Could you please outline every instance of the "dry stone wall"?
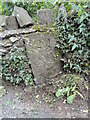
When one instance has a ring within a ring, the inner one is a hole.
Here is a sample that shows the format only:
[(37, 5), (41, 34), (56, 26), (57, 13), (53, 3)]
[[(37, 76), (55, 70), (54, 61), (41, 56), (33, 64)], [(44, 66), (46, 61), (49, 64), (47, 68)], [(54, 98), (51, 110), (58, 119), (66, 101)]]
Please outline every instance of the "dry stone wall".
[[(10, 16), (5, 18), (6, 24), (6, 28), (9, 30), (5, 30), (1, 32), (0, 33), (0, 56), (6, 59), (8, 61), (11, 55), (11, 51), (15, 51), (14, 45), (15, 46), (16, 46), (19, 52), (19, 56), (22, 52), (20, 52), (21, 51), (25, 50), (27, 54), (27, 56), (31, 63), (31, 67), (34, 78), (36, 78), (37, 79), (36, 84), (40, 84), (40, 83), (53, 78), (59, 73), (61, 66), (60, 60), (61, 56), (61, 53), (55, 47), (56, 43), (58, 40), (55, 36), (54, 32), (41, 32), (37, 30), (34, 30), (32, 26), (25, 28), (18, 28), (21, 27), (25, 27), (28, 25), (32, 25), (34, 24), (33, 21), (26, 11), (23, 8), (17, 7), (14, 8), (15, 16)], [(49, 23), (52, 22), (52, 11), (50, 10), (39, 10), (38, 13), (39, 23), (44, 25)], [(47, 18), (43, 19), (41, 18), (42, 16)], [(27, 69), (30, 69), (29, 65), (25, 65), (28, 66)], [(57, 59), (55, 55), (59, 56), (58, 57)], [(23, 11), (23, 16), (22, 14)], [(26, 19), (27, 17), (27, 21)]]
[[(16, 45), (18, 52), (19, 50), (18, 55), (25, 55), (20, 52), (26, 50), (28, 58), (29, 59), (31, 63), (31, 67), (33, 72), (34, 77), (37, 81), (36, 80), (36, 84), (38, 84), (42, 82), (45, 82), (47, 80), (52, 79), (55, 75), (59, 73), (61, 64), (60, 63), (59, 59), (61, 56), (62, 55), (58, 52), (59, 51), (55, 49), (55, 45), (57, 40), (57, 37), (56, 39), (53, 33), (49, 33), (51, 34), (44, 32), (46, 33), (42, 32), (36, 32), (32, 33), (31, 31), (31, 33), (23, 35), (22, 34), (18, 36), (14, 37), (12, 37), (12, 36), (6, 39), (7, 38), (2, 39), (0, 42), (0, 55), (7, 60), (11, 57), (11, 51), (15, 51), (14, 45), (15, 47)], [(60, 57), (55, 60), (55, 54), (57, 54), (57, 52), (59, 56)], [(30, 69), (29, 67), (27, 68)], [(30, 65), (26, 65), (28, 66)]]

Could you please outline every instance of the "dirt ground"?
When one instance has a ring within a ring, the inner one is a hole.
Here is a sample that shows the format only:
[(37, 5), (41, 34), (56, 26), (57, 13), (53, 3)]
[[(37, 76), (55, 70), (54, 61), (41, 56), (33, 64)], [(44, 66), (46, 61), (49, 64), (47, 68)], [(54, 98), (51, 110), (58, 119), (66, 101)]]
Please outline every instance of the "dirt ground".
[(87, 98), (86, 96), (83, 100), (79, 97), (77, 97), (72, 105), (67, 104), (64, 100), (58, 100), (57, 102), (53, 103), (53, 107), (52, 105), (51, 107), (49, 103), (44, 101), (39, 95), (42, 94), (44, 94), (44, 91), (39, 91), (41, 92), (36, 94), (39, 94), (35, 97), (28, 92), (25, 92), (22, 86), (13, 86), (9, 83), (5, 82), (7, 83), (3, 83), (4, 89), (3, 93), (4, 92), (2, 97), (0, 97), (0, 117), (3, 118), (88, 118), (88, 107)]

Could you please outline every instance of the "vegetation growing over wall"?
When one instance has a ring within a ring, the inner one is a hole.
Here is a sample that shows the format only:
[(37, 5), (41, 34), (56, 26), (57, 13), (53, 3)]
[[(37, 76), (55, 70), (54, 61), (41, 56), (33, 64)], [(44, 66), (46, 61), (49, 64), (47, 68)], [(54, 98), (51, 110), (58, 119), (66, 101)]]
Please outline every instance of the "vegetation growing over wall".
[[(62, 16), (58, 17), (57, 23), (58, 33), (58, 38), (61, 39), (57, 42), (56, 47), (61, 50), (63, 55), (62, 59), (59, 59), (63, 62), (63, 66), (64, 70), (65, 71), (69, 73), (78, 73), (83, 75), (81, 76), (84, 76), (85, 81), (87, 76), (89, 77), (90, 62), (89, 61), (89, 55), (90, 49), (89, 51), (90, 46), (89, 35), (90, 37), (89, 29), (90, 31), (89, 24), (90, 26), (90, 21), (89, 4), (85, 3), (84, 5), (83, 3), (81, 4), (75, 6), (73, 6), (79, 8), (76, 10), (76, 14), (73, 15), (67, 19), (67, 23), (64, 22), (65, 17), (63, 13)], [(58, 89), (56, 93), (56, 96), (59, 97), (67, 95), (67, 101), (68, 103), (72, 103), (75, 98), (76, 94), (78, 94), (83, 98), (82, 94), (81, 94), (77, 91), (81, 89), (77, 87), (79, 86), (78, 85), (80, 78), (78, 79), (77, 77), (71, 76), (67, 76), (67, 85), (64, 87)], [(72, 4), (68, 4), (67, 6), (66, 4), (66, 8), (68, 12), (68, 16), (69, 14), (69, 13), (72, 8)], [(88, 87), (86, 84), (85, 86), (88, 88)]]
[(90, 27), (89, 29), (90, 21), (89, 16), (90, 18), (89, 9), (89, 5), (87, 4), (81, 6), (79, 3), (78, 7), (78, 11), (77, 14), (72, 16), (68, 18), (68, 22), (66, 24), (62, 21), (64, 21), (64, 17), (61, 18), (60, 17), (57, 25), (58, 29), (58, 36), (60, 40), (56, 46), (61, 50), (63, 54), (63, 58), (61, 59), (64, 63), (64, 70), (68, 72), (70, 71), (72, 72), (83, 73), (88, 74), (88, 69), (90, 68), (89, 63), (89, 54), (90, 50), (89, 52), (90, 43), (89, 39), (90, 33), (89, 34)]
[(29, 67), (29, 62), (27, 56), (26, 58), (26, 53), (25, 51), (21, 51), (19, 52), (17, 48), (18, 47), (13, 48), (16, 50), (14, 52), (11, 48), (11, 50), (9, 54), (11, 53), (10, 57), (8, 58), (10, 59), (7, 59), (9, 55), (7, 54), (3, 57), (2, 62), (2, 78), (7, 81), (9, 81), (14, 84), (18, 84), (19, 85), (20, 83), (24, 83), (26, 86), (29, 85), (33, 85), (33, 81), (31, 71)]

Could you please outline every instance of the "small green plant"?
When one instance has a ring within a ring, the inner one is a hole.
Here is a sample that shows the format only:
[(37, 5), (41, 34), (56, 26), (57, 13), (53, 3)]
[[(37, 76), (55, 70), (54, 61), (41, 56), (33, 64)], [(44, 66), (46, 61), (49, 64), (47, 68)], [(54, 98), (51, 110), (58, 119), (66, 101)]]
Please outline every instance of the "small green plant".
[(79, 76), (69, 74), (67, 75), (62, 76), (61, 80), (63, 81), (64, 79), (64, 81), (63, 85), (60, 86), (63, 86), (56, 91), (56, 96), (57, 98), (64, 97), (66, 96), (67, 102), (67, 103), (72, 104), (77, 94), (83, 99), (84, 98), (83, 95), (78, 91), (80, 91), (79, 82), (81, 79)]
[(16, 84), (20, 84), (20, 82), (26, 83), (25, 84), (26, 86), (30, 84), (30, 85), (34, 85), (33, 84), (32, 76), (30, 68), (26, 69), (29, 63), (26, 61), (26, 57), (22, 51), (21, 53), (23, 54), (21, 55), (20, 56), (17, 50), (16, 51), (12, 53), (10, 59), (6, 60), (3, 58), (2, 61), (2, 78), (6, 80), (11, 82), (12, 83)]

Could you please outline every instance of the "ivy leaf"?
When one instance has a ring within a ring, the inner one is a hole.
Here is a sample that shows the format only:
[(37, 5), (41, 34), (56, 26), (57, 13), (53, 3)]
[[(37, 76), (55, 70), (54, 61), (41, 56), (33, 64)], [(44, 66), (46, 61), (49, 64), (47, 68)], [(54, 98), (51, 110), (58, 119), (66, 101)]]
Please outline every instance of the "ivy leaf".
[(77, 44), (75, 42), (74, 45), (72, 47), (72, 51), (76, 49), (77, 48)]
[(72, 37), (69, 33), (68, 39), (71, 39), (67, 42), (69, 43), (73, 41), (74, 39), (75, 41), (75, 38), (73, 34)]
[(70, 70), (72, 68), (73, 64), (71, 62), (70, 65)]
[(80, 33), (84, 31), (86, 29), (84, 28), (80, 28)]
[(78, 8), (79, 6), (78, 16), (80, 16), (82, 14), (83, 10), (81, 5), (79, 3)]
[(81, 9), (78, 13), (78, 17), (79, 16), (82, 14), (82, 10)]
[(79, 23), (84, 22), (82, 21), (88, 17), (88, 15), (85, 11), (80, 18)]

